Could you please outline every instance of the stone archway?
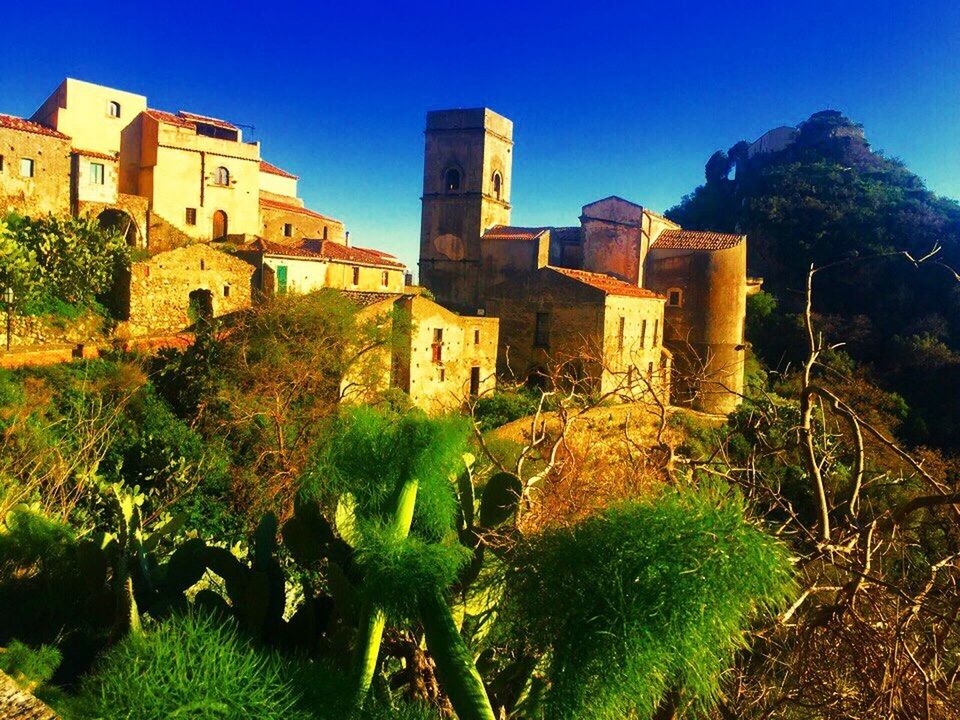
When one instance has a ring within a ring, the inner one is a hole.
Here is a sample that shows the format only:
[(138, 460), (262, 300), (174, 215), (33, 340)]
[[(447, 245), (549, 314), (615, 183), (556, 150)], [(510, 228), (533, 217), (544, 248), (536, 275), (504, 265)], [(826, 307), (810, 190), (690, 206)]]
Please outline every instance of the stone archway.
[(217, 240), (225, 237), (228, 233), (228, 217), (224, 210), (217, 210), (213, 213), (212, 220), (212, 239)]
[(214, 317), (212, 291), (205, 289), (197, 289), (189, 292), (189, 317), (197, 325), (209, 323)]
[(120, 233), (125, 239), (128, 246), (133, 247), (139, 247), (143, 244), (140, 241), (140, 230), (135, 220), (125, 211), (114, 208), (108, 208), (100, 213), (97, 218), (101, 228), (110, 229), (114, 229)]

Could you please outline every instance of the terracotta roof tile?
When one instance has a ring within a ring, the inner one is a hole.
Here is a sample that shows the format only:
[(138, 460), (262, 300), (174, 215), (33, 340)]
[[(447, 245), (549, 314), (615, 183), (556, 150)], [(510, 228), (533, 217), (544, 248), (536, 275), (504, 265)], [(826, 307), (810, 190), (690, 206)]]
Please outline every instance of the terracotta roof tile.
[(337, 223), (340, 223), (340, 221), (300, 206), (290, 204), (268, 199), (261, 197), (259, 201), (261, 207), (300, 214)]
[(178, 126), (193, 129), (197, 128), (195, 124), (175, 114), (164, 111), (153, 109), (148, 109), (144, 111), (146, 115), (158, 121)]
[(611, 295), (658, 299), (664, 299), (660, 295), (648, 289), (639, 287), (605, 274), (573, 269), (549, 266), (549, 269)]
[(704, 250), (721, 250), (731, 248), (743, 241), (744, 236), (706, 231), (699, 231), (676, 229), (669, 229), (662, 232), (651, 246), (654, 249), (681, 249)]
[(261, 238), (245, 246), (245, 250), (273, 255), (322, 259), (400, 269), (406, 268), (403, 264), (398, 261), (388, 259), (382, 254), (359, 248), (353, 248), (329, 241), (306, 239), (298, 243), (288, 243), (272, 242)]
[(39, 134), (62, 139), (71, 139), (58, 131), (35, 122), (14, 116), (4, 114), (0, 114), (0, 127), (31, 133)]
[(239, 130), (236, 126), (229, 122), (224, 120), (180, 110), (176, 115), (190, 122), (198, 122), (203, 124), (210, 125), (230, 130)]
[(118, 161), (118, 153), (110, 154), (94, 151), (76, 148), (72, 148), (73, 153), (87, 157), (114, 161)]
[(485, 232), (482, 237), (487, 240), (504, 240), (508, 241), (527, 240), (531, 240), (536, 238), (551, 228), (541, 227), (534, 227), (534, 228), (510, 226), (496, 225)]
[(263, 172), (276, 175), (287, 178), (298, 180), (298, 176), (285, 171), (274, 165), (264, 160), (260, 160), (260, 171)]

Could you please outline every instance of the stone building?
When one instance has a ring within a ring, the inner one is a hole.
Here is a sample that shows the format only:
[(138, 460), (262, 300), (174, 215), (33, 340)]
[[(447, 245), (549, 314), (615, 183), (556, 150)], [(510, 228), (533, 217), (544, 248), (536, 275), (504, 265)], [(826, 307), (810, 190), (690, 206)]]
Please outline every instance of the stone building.
[(726, 413), (739, 403), (743, 385), (745, 296), (747, 292), (745, 236), (689, 231), (642, 206), (614, 196), (584, 205), (579, 226), (526, 228), (510, 226), (510, 197), (512, 157), (512, 122), (488, 109), (430, 111), (427, 116), (420, 256), (421, 280), (442, 305), (468, 313), (500, 317), (500, 370), (534, 378), (560, 363), (592, 382), (599, 392), (626, 385), (630, 394), (670, 389), (670, 400), (710, 412)]
[(308, 239), (290, 243), (273, 242), (259, 239), (242, 247), (241, 255), (257, 269), (253, 284), (266, 295), (290, 293), (306, 293), (325, 288), (358, 292), (403, 293), (406, 267), (392, 255), (371, 249), (351, 247), (331, 241)]
[(117, 331), (119, 336), (134, 337), (160, 332), (175, 332), (192, 326), (198, 321), (227, 315), (251, 307), (251, 278), (255, 269), (243, 260), (208, 244), (198, 243), (155, 255), (146, 260), (130, 264), (128, 282), (123, 284), (125, 291), (119, 299), (118, 314), (123, 321)]
[(37, 123), (7, 115), (0, 114), (0, 214), (13, 210), (29, 214), (66, 214), (70, 212), (71, 144), (69, 137), (55, 130)]
[(370, 401), (387, 389), (394, 388), (407, 393), (414, 404), (430, 412), (443, 412), (461, 407), (468, 398), (491, 392), (495, 388), (499, 324), (497, 318), (461, 316), (418, 294), (399, 294), (376, 299), (361, 311), (358, 319), (392, 324), (394, 341), (371, 353), (343, 380), (342, 393), (345, 400), (356, 402)]
[(0, 131), (7, 166), (0, 169), (0, 208), (30, 213), (42, 212), (90, 214), (125, 231), (129, 241), (153, 254), (195, 242), (230, 239), (244, 243), (259, 236), (272, 240), (316, 238), (345, 243), (344, 223), (308, 209), (297, 195), (297, 177), (263, 160), (259, 142), (247, 142), (240, 127), (228, 121), (182, 110), (175, 113), (149, 108), (146, 96), (68, 78), (45, 100), (29, 120), (0, 115)]
[[(150, 108), (145, 96), (68, 78), (43, 102), (30, 120), (0, 115), (0, 210), (92, 216), (123, 233), (130, 245), (146, 251), (151, 260), (134, 263), (125, 285), (117, 288), (116, 304), (125, 320), (124, 331), (132, 335), (181, 329), (191, 324), (198, 310), (216, 316), (250, 305), (253, 285), (302, 292), (324, 287), (397, 293), (403, 291), (405, 267), (393, 257), (375, 250), (348, 247), (349, 234), (341, 221), (307, 208), (298, 194), (298, 177), (262, 159), (259, 142), (245, 141), (242, 128), (228, 121), (182, 110), (175, 113)], [(233, 258), (211, 247), (194, 250), (192, 245), (227, 241), (245, 250)], [(238, 257), (249, 259), (252, 265), (238, 265)]]

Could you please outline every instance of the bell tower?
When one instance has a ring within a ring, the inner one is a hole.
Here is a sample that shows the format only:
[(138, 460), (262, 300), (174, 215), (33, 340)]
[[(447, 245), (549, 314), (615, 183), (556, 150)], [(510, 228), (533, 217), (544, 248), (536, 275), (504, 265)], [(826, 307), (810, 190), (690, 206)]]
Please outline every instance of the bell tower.
[(508, 225), (510, 221), (510, 198), (512, 155), (512, 121), (486, 108), (429, 111), (426, 120), (424, 175), (419, 269), (421, 284), (432, 291), (437, 301), (450, 309), (466, 314), (475, 314), (483, 305), (483, 289), (481, 285), (481, 235), (495, 225)]

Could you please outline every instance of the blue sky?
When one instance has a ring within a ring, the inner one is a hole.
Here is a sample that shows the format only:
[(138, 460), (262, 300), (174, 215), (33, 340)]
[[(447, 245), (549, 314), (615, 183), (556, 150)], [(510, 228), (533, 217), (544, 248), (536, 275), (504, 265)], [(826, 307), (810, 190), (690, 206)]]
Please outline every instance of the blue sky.
[(702, 182), (703, 165), (712, 152), (781, 124), (795, 124), (821, 108), (837, 108), (863, 124), (873, 146), (902, 159), (938, 193), (960, 198), (960, 3), (935, 0), (803, 2), (467, 3), (303, 3), (273, 2), (99, 3), (20, 3), (4, 8), (4, 40), (0, 60), (0, 112), (29, 115), (65, 75), (145, 94), (153, 108), (184, 109), (254, 126), (265, 158), (301, 176), (300, 191), (310, 207), (345, 220), (355, 242), (394, 251), (414, 268), (418, 246), (424, 114), (427, 109), (487, 105), (515, 121), (513, 223), (530, 225), (575, 223), (582, 204), (615, 193), (661, 211)]

